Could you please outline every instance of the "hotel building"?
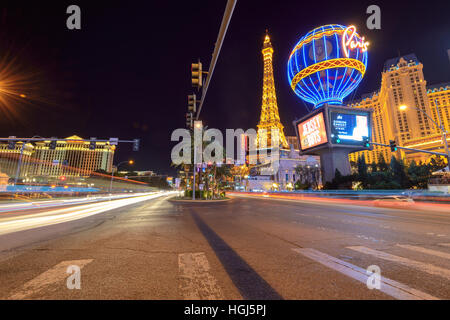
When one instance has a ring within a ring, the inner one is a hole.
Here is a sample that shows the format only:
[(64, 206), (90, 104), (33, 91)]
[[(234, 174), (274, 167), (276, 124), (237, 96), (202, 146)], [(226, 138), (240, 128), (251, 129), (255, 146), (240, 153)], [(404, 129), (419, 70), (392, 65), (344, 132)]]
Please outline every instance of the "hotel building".
[[(374, 111), (373, 115), (372, 140), (374, 142), (388, 145), (390, 140), (395, 140), (398, 146), (413, 148), (445, 153), (440, 131), (424, 113), (428, 114), (436, 123), (440, 123), (435, 101), (437, 99), (442, 122), (446, 130), (449, 130), (450, 116), (450, 83), (429, 86), (424, 78), (423, 71), (423, 65), (413, 53), (402, 57), (386, 61), (381, 77), (381, 88), (376, 92), (364, 95), (360, 101), (348, 105), (355, 108), (372, 108)], [(380, 153), (388, 163), (392, 155), (390, 149), (386, 147), (374, 146), (373, 151), (364, 151), (350, 154), (350, 161), (356, 161), (362, 153), (368, 163), (380, 161)], [(423, 153), (399, 150), (395, 152), (395, 156), (403, 158), (407, 161), (428, 162), (431, 156)], [(447, 138), (450, 145), (450, 137)]]
[[(89, 176), (91, 172), (102, 169), (110, 173), (112, 169), (115, 146), (109, 144), (109, 142), (97, 142), (95, 150), (90, 149), (90, 143), (77, 136), (71, 136), (62, 141), (58, 141), (55, 149), (50, 149), (50, 141), (37, 142), (33, 144), (30, 143), (25, 146), (22, 160), (20, 178), (29, 177), (61, 177), (59, 176), (74, 177)], [(14, 150), (9, 150), (7, 142), (0, 144), (0, 171), (14, 178), (22, 145), (22, 143), (17, 143)]]

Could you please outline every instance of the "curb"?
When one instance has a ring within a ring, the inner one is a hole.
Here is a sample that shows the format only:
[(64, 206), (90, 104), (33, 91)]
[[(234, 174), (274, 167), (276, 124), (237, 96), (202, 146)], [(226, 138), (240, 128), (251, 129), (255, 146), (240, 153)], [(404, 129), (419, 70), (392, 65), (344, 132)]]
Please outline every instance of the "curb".
[(187, 203), (208, 203), (208, 204), (215, 203), (220, 203), (227, 202), (232, 200), (230, 197), (229, 199), (219, 200), (181, 200), (171, 199), (167, 200), (170, 202), (181, 203)]

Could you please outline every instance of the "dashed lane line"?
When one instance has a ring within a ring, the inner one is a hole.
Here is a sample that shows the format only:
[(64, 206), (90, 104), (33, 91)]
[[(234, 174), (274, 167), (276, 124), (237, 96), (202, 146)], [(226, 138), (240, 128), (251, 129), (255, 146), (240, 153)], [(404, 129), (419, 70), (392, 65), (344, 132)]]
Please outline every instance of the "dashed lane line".
[(180, 278), (180, 289), (184, 299), (187, 300), (223, 300), (224, 296), (216, 278), (210, 273), (210, 266), (205, 254), (206, 253), (189, 253), (179, 254), (178, 259)]

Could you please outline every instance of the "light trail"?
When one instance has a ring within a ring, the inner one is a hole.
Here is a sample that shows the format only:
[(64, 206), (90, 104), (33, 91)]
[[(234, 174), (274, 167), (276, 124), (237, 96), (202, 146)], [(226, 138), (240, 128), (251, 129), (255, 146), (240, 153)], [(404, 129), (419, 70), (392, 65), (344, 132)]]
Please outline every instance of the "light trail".
[(109, 196), (92, 196), (83, 198), (79, 198), (58, 200), (52, 200), (38, 201), (22, 203), (9, 203), (0, 205), (0, 213), (7, 213), (17, 211), (27, 210), (40, 209), (55, 207), (67, 206), (77, 204), (105, 201), (113, 199), (119, 199), (135, 197), (144, 195), (148, 195), (150, 193), (135, 193), (133, 194), (122, 194)]
[(443, 213), (450, 213), (450, 204), (419, 202), (396, 202), (382, 199), (374, 200), (361, 200), (338, 198), (330, 198), (297, 194), (275, 194), (251, 192), (228, 192), (228, 195), (240, 197), (266, 198), (277, 200), (298, 201), (308, 203), (334, 206), (338, 205), (347, 206), (356, 206), (380, 208), (411, 210), (428, 212)]
[(153, 199), (174, 194), (176, 192), (163, 192), (159, 193), (156, 193), (131, 197), (109, 201), (104, 201), (97, 203), (82, 204), (74, 207), (51, 210), (47, 212), (34, 214), (29, 214), (25, 216), (4, 218), (0, 220), (0, 235), (42, 227), (73, 221), (99, 214), (108, 211), (122, 207)]

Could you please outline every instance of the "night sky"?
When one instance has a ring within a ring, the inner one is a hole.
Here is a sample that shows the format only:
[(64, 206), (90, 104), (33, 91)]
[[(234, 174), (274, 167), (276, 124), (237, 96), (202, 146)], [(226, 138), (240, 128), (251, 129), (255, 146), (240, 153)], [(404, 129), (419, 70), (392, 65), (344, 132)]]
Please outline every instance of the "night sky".
[[(162, 174), (174, 173), (170, 166), (170, 150), (176, 144), (169, 141), (173, 129), (184, 127), (187, 108), (187, 95), (195, 91), (190, 85), (190, 64), (200, 58), (206, 70), (209, 64), (227, 0), (181, 1), (92, 1), (32, 1), (2, 1), (0, 5), (0, 61), (12, 63), (10, 76), (22, 78), (17, 83), (17, 90), (26, 95), (25, 99), (8, 100), (9, 109), (0, 100), (0, 136), (30, 136), (35, 135), (65, 137), (75, 134), (85, 138), (94, 137), (101, 138), (118, 137), (125, 139), (142, 138), (142, 150), (132, 154), (131, 145), (120, 145), (116, 160), (136, 159), (135, 169), (155, 171)], [(431, 84), (450, 81), (450, 64), (447, 50), (450, 46), (449, 1), (292, 1), (238, 0), (231, 23), (202, 112), (201, 118), (209, 128), (255, 128), (260, 116), (262, 85), (262, 63), (261, 48), (266, 28), (270, 34), (274, 48), (275, 83), (277, 91), (280, 116), (287, 135), (294, 135), (292, 121), (306, 113), (305, 105), (289, 88), (286, 73), (286, 65), (290, 52), (301, 36), (316, 27), (326, 24), (356, 25), (359, 32), (370, 41), (368, 70), (354, 97), (379, 89), (383, 64), (387, 59), (414, 52), (424, 65), (425, 79)], [(72, 4), (80, 5), (82, 12), (82, 31), (71, 31), (66, 28), (66, 8)], [(371, 3), (381, 6), (381, 30), (367, 30), (365, 22), (367, 18), (366, 9)]]

